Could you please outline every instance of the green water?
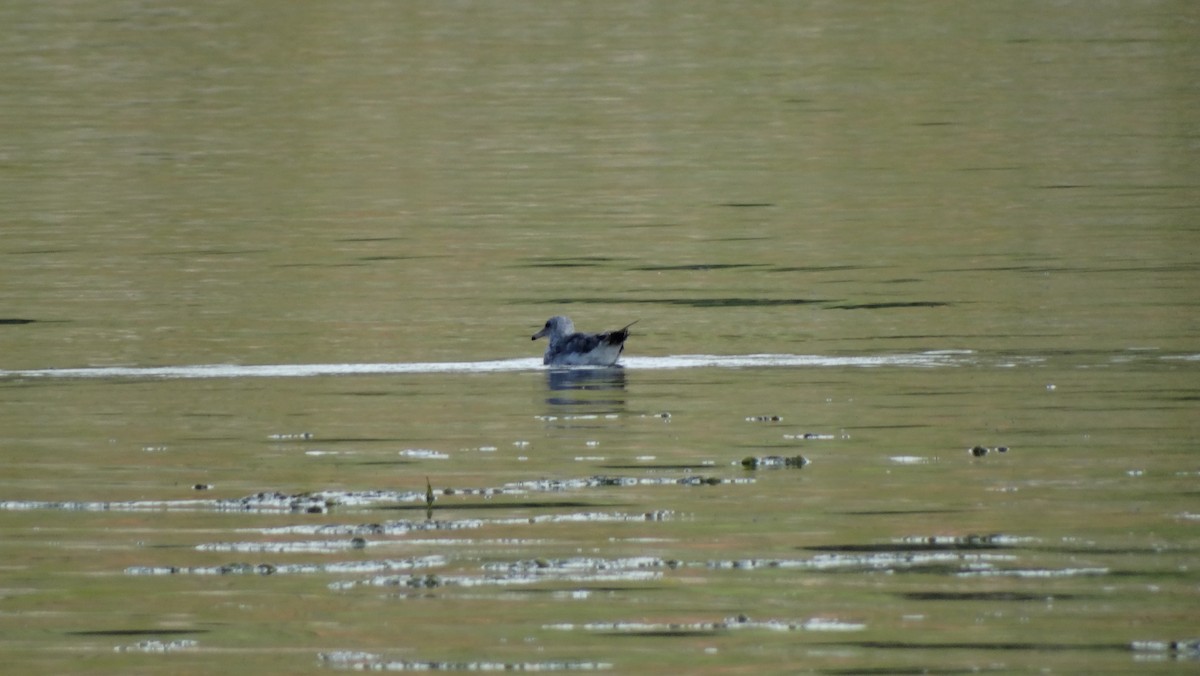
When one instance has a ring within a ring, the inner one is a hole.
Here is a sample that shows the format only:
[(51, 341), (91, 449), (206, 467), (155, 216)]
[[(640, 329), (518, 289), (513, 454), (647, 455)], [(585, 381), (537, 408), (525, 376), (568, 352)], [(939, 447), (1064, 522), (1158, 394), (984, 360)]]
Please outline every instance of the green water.
[[(0, 654), (21, 673), (325, 672), (353, 667), (607, 669), (615, 673), (1109, 672), (1194, 670), (1196, 651), (1164, 644), (1196, 638), (1200, 553), (1197, 205), (1197, 12), (1190, 3), (359, 3), (352, 6), (12, 2), (0, 9), (0, 92), (0, 553)], [(559, 312), (587, 331), (635, 324), (624, 371), (566, 377), (541, 370), (530, 334)], [(804, 455), (805, 468), (744, 470), (743, 457)], [(146, 368), (226, 365), (222, 378), (163, 377)], [(732, 368), (722, 358), (764, 354), (804, 357)], [(57, 369), (131, 367), (64, 377)], [(285, 376), (263, 376), (257, 365), (281, 365)], [(325, 376), (285, 372), (325, 364)]]

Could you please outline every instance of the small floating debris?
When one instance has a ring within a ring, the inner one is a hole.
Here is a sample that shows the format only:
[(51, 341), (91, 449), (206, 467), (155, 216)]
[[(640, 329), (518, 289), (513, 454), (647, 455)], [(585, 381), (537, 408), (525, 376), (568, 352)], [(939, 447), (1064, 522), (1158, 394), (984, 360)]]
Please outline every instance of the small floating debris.
[(749, 422), (778, 422), (782, 421), (782, 417), (778, 415), (761, 415), (757, 416), (751, 416), (744, 419)]
[(1010, 450), (1007, 446), (999, 446), (992, 448), (977, 445), (968, 449), (967, 448), (968, 453), (974, 457), (985, 457), (989, 452), (1006, 453)]
[(197, 483), (192, 486), (192, 489), (198, 491), (203, 491), (210, 490), (214, 487), (210, 484)]
[(811, 462), (802, 455), (788, 457), (772, 455), (759, 457), (753, 456), (749, 456), (741, 460), (741, 465), (747, 469), (759, 469), (802, 468)]
[(830, 434), (810, 433), (796, 434), (784, 434), (783, 438), (787, 440), (829, 440), (837, 438), (834, 435)]
[(164, 452), (168, 450), (168, 447), (164, 445), (158, 446), (144, 446), (142, 449), (143, 452)]
[[(429, 478), (426, 476), (426, 492), (425, 496), (426, 514), (426, 520), (431, 521), (433, 517), (433, 508), (436, 497)], [(447, 494), (446, 489), (442, 493)]]

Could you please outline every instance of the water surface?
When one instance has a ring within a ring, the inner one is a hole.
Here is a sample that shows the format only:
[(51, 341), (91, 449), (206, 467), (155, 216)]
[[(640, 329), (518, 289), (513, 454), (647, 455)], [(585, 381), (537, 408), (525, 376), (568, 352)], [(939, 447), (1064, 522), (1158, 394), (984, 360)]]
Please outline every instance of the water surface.
[[(800, 3), (750, 6), (713, 3), (361, 3), (353, 7), (221, 2), (179, 6), (89, 2), (4, 5), (0, 172), (0, 651), (25, 674), (522, 668), (635, 672), (1178, 671), (1195, 668), (1200, 510), (1197, 506), (1198, 368), (1196, 87), (1200, 17), (1189, 3)], [(545, 370), (528, 336), (552, 314), (569, 314), (586, 331), (637, 323), (621, 369)]]

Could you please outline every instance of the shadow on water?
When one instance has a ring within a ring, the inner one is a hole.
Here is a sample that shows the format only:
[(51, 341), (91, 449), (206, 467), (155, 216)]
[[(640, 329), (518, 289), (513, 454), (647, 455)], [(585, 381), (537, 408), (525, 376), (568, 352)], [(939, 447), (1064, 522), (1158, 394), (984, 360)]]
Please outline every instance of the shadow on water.
[(825, 645), (850, 646), (870, 649), (893, 650), (956, 650), (979, 651), (1037, 651), (1041, 652), (1080, 651), (1088, 652), (1106, 650), (1125, 652), (1131, 650), (1127, 644), (1093, 644), (1014, 642), (975, 642), (929, 643), (890, 641), (853, 641), (855, 642), (831, 643)]
[(626, 402), (625, 392), (626, 380), (625, 369), (619, 365), (605, 368), (573, 368), (551, 369), (546, 372), (546, 381), (548, 392), (546, 403), (552, 407), (571, 407), (572, 412), (583, 412), (595, 414), (614, 413), (623, 409)]
[(178, 629), (156, 628), (148, 628), (144, 629), (93, 630), (68, 631), (63, 633), (67, 635), (78, 636), (117, 637), (142, 636), (157, 636), (178, 635), (210, 633), (208, 629)]
[(802, 549), (809, 551), (843, 553), (884, 553), (934, 551), (950, 551), (1011, 548), (1010, 545), (1000, 544), (982, 541), (964, 541), (960, 542), (893, 543), (859, 545), (855, 544), (839, 545), (824, 545), (803, 547)]
[(1025, 602), (1040, 602), (1068, 600), (1090, 597), (1078, 594), (1048, 593), (1033, 593), (1002, 591), (968, 592), (930, 592), (905, 592), (896, 594), (902, 598), (915, 601), (964, 601), (973, 602), (977, 601), (990, 602), (1002, 601)]
[[(442, 511), (451, 510), (499, 510), (522, 509), (593, 509), (617, 506), (617, 503), (607, 503), (559, 500), (561, 501), (518, 501), (497, 503), (487, 502), (474, 502), (459, 504), (444, 504), (439, 502), (434, 509)], [(387, 505), (372, 508), (381, 511), (427, 511), (427, 506), (423, 505)]]
[[(622, 299), (602, 297), (588, 297), (572, 298), (563, 297), (536, 301), (541, 304), (559, 305), (578, 304), (591, 304), (610, 305), (616, 303), (654, 304), (700, 308), (765, 307), (782, 307), (802, 305), (816, 305), (837, 302), (831, 299), (788, 298), (784, 299), (772, 299), (741, 297), (695, 298), (670, 297), (641, 299)], [(660, 268), (642, 268), (648, 271), (658, 270)], [(695, 265), (687, 269), (696, 269)], [(706, 266), (710, 269), (714, 266)]]
[(597, 466), (604, 469), (625, 469), (648, 470), (680, 470), (684, 471), (703, 470), (710, 470), (714, 468), (714, 464), (709, 463), (606, 463), (597, 465)]
[(840, 670), (829, 670), (822, 672), (829, 674), (841, 674), (861, 676), (867, 676), (877, 674), (885, 674), (891, 676), (903, 676), (909, 674), (918, 674), (928, 676), (936, 676), (940, 674), (963, 674), (964, 670), (955, 668), (949, 669), (932, 669), (925, 667), (902, 668), (888, 667), (878, 668)]

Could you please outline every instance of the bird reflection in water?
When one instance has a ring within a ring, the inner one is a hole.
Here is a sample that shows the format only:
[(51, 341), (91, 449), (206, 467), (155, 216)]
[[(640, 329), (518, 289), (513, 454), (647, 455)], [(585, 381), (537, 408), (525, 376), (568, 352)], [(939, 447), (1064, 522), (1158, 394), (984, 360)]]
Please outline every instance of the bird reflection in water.
[[(600, 368), (560, 368), (547, 370), (546, 375), (548, 392), (546, 402), (553, 410), (557, 407), (571, 407), (569, 412), (597, 414), (617, 413), (623, 411), (626, 402), (625, 393), (626, 377), (624, 368), (617, 366)], [(558, 409), (558, 413), (566, 412)]]

